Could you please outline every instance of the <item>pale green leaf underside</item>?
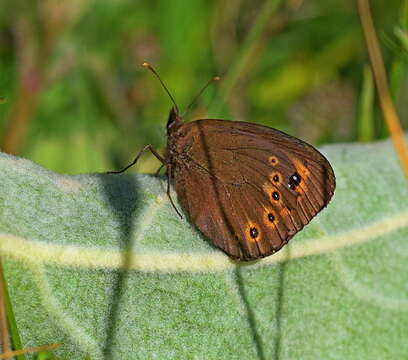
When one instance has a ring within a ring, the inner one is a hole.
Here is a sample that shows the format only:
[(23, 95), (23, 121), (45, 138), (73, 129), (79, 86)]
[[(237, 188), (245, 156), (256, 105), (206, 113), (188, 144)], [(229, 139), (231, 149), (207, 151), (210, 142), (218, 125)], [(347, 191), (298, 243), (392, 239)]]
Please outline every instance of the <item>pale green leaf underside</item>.
[(390, 142), (367, 145), (335, 145), (322, 149), (334, 167), (337, 178), (337, 189), (331, 204), (281, 252), (252, 264), (237, 265), (200, 235), (188, 221), (178, 219), (165, 194), (165, 179), (144, 175), (91, 175), (63, 176), (52, 173), (28, 161), (0, 154), (0, 254), (4, 260), (9, 288), (23, 342), (26, 347), (58, 342), (62, 344), (57, 353), (63, 359), (83, 359), (88, 353), (92, 359), (281, 359), (366, 359), (403, 358), (408, 356), (408, 343), (403, 339), (408, 332), (408, 284), (406, 270), (408, 255), (408, 188)]

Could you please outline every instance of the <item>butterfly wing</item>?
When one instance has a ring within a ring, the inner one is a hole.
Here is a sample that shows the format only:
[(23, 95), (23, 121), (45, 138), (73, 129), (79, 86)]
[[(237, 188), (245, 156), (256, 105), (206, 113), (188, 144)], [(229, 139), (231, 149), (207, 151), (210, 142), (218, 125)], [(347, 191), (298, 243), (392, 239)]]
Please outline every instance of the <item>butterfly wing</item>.
[(272, 128), (250, 123), (205, 119), (184, 124), (174, 133), (169, 136), (168, 157), (171, 164), (178, 197), (193, 223), (220, 248), (233, 258), (244, 260), (252, 260), (267, 256), (279, 250), (323, 208), (327, 205), (334, 192), (335, 186), (335, 176), (329, 163), (321, 153), (302, 141)]

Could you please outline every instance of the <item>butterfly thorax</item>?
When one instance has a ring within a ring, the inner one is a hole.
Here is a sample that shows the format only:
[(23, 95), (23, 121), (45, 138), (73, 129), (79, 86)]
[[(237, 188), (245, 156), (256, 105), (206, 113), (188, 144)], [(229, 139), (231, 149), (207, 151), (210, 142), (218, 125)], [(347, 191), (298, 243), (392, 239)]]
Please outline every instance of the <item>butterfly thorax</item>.
[(194, 139), (189, 131), (185, 131), (185, 124), (181, 124), (173, 127), (171, 131), (168, 135), (168, 139), (167, 146), (165, 154), (165, 159), (166, 163), (170, 164), (176, 171), (179, 166), (187, 165), (189, 162), (189, 150), (191, 149)]
[(168, 140), (165, 155), (165, 162), (173, 167), (172, 175), (176, 171), (178, 166), (188, 161), (185, 155), (189, 147), (192, 142), (192, 137), (185, 139), (185, 132), (183, 129), (185, 126), (177, 108), (172, 107), (170, 111), (166, 127), (167, 131)]

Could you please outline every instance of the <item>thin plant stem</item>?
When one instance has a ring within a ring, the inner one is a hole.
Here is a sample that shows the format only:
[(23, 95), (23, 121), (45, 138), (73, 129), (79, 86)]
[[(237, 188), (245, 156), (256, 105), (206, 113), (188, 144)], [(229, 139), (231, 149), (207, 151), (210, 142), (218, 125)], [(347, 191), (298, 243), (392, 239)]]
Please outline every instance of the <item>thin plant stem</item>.
[(5, 290), (5, 283), (3, 273), (3, 267), (0, 261), (0, 323), (1, 343), (3, 352), (7, 353), (11, 351), (10, 344), (10, 340), (8, 327), (6, 311)]
[(28, 353), (36, 353), (51, 350), (56, 348), (60, 346), (60, 344), (48, 344), (50, 345), (45, 345), (19, 350), (18, 350), (11, 352), (4, 353), (0, 355), (0, 359), (7, 359)]
[(368, 0), (357, 0), (359, 14), (361, 21), (363, 30), (367, 45), (368, 51), (380, 102), (383, 114), (398, 156), (406, 178), (408, 179), (408, 151), (401, 125), (391, 97), (386, 74), (384, 63), (375, 30)]

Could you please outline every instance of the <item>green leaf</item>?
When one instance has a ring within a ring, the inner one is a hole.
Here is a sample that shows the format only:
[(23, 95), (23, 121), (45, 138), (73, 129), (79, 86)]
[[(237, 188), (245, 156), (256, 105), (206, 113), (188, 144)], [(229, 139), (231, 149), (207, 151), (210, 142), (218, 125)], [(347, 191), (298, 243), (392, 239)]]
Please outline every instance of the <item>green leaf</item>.
[(337, 176), (337, 190), (329, 206), (300, 233), (281, 252), (251, 264), (237, 264), (209, 244), (185, 218), (181, 220), (171, 207), (165, 193), (166, 179), (145, 175), (106, 175), (100, 174), (64, 176), (50, 172), (27, 160), (0, 154), (0, 255), (3, 259), (12, 303), (24, 347), (55, 343), (62, 344), (54, 353), (61, 359), (182, 359), (400, 359), (408, 357), (408, 342), (403, 340), (408, 332), (408, 290), (406, 277), (408, 222), (408, 188), (391, 144), (387, 141), (373, 144), (333, 145), (322, 149), (331, 162)]

